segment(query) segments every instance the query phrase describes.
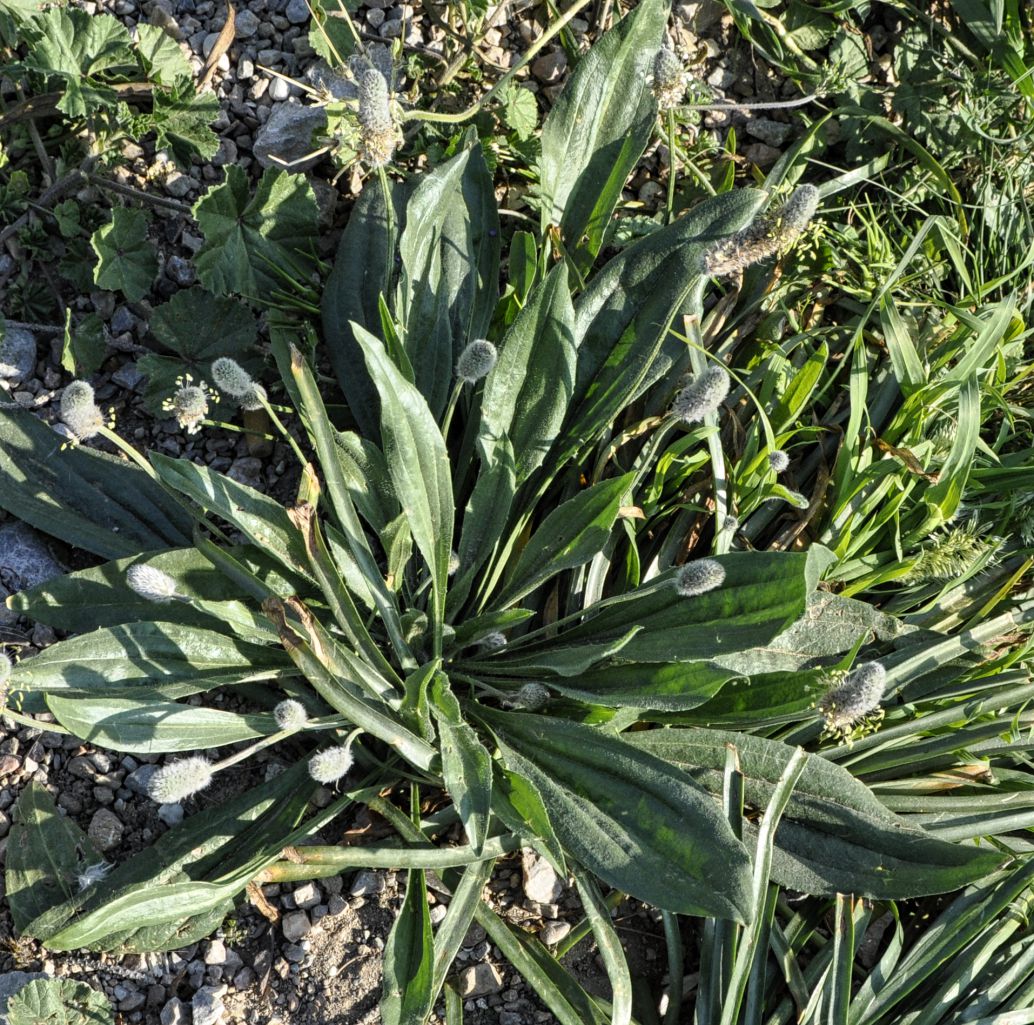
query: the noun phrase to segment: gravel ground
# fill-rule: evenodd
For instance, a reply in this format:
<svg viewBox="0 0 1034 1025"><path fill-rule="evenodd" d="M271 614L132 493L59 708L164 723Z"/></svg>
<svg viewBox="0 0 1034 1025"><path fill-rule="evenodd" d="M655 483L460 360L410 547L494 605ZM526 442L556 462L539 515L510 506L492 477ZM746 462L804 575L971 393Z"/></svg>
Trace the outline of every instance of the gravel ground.
<svg viewBox="0 0 1034 1025"><path fill-rule="evenodd" d="M363 872L313 883L264 889L276 922L246 903L214 938L170 954L125 957L53 955L14 939L6 907L0 908L0 972L35 970L82 979L106 991L126 1023L267 1023L295 1025L377 1022L382 949L400 899L399 880L393 873ZM150 144L126 144L117 180L183 205L152 207L162 272L149 300L122 304L111 291L88 294L74 303L81 312L97 312L104 322L111 353L94 381L101 404L115 406L119 431L136 444L203 463L285 499L295 490L287 451L281 443L256 453L241 435L211 428L188 437L172 421L156 420L139 407L143 380L134 359L151 348L147 322L154 306L196 282L190 259L202 242L186 209L233 162L255 176L279 154L290 159L308 151L282 127L322 113L300 114L299 103L312 103L301 88L263 68L306 82L321 66L308 41L309 13L304 0L249 0L236 11L236 38L218 61L211 85L220 101L218 154L183 173ZM0 862L10 826L10 809L29 780L45 784L65 813L100 840L109 860L118 863L208 800L158 807L141 793L156 758L112 755L58 734L23 728L0 719ZM733 100L770 100L795 95L795 91L738 47L725 8L711 0L676 7L671 40L713 92ZM456 966L468 1020L476 1025L547 1023L553 1019L475 925ZM515 856L502 863L491 886L496 907L553 944L561 939L581 910L569 883ZM60 335L44 328L9 341L0 355L0 387L15 402L53 421L66 374L60 368ZM130 27L143 21L158 25L178 39L199 72L226 22L226 6L209 0L116 0L112 3L72 0L88 12L112 12ZM87 558L0 516L0 597L90 562ZM371 39L395 40L433 61L445 51L445 33L418 8L385 0L366 0L354 17ZM716 110L701 117L701 133L737 125L741 159L766 168L797 135L793 111L759 115ZM478 52L484 66L504 70L542 29L535 5L519 0L493 8ZM663 945L657 924L644 908L623 904L616 917L637 970L657 983L663 974ZM326 221L323 253L330 255L359 180L345 176L334 189L329 183L339 169L322 157L308 169ZM630 183L625 197L650 213L662 202L668 150L655 143ZM56 640L52 628L22 620L0 607L0 643L24 658ZM564 84L568 58L559 46L545 51L522 76L525 87L541 94L543 110ZM575 948L572 965L590 991L606 993L605 977L589 942ZM596 36L588 21L575 18L570 27L583 47ZM16 254L0 252L0 283L9 274ZM275 752L264 752L269 761L241 770L239 784L276 758ZM92 185L76 196L84 204L102 201ZM509 206L520 209L520 193L506 195ZM445 913L441 903L432 906L432 919Z"/></svg>

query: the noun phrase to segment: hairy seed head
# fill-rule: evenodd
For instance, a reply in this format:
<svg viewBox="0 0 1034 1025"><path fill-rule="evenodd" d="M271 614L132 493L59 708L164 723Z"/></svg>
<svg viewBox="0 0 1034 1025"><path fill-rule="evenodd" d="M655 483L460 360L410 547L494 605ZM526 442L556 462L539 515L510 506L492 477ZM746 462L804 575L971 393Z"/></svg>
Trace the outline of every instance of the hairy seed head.
<svg viewBox="0 0 1034 1025"><path fill-rule="evenodd" d="M546 705L550 697L550 693L544 685L534 682L530 682L521 686L515 695L512 703L514 707L535 711L540 709Z"/></svg>
<svg viewBox="0 0 1034 1025"><path fill-rule="evenodd" d="M457 377L466 384L471 384L487 376L496 364L497 358L497 350L494 344L486 340L480 339L471 342L464 349L457 360L456 371Z"/></svg>
<svg viewBox="0 0 1034 1025"><path fill-rule="evenodd" d="M739 273L754 264L790 247L805 229L815 213L818 203L818 190L812 185L802 185L796 189L789 199L775 215L760 215L747 227L727 238L719 240L707 249L703 257L703 272L715 278Z"/></svg>
<svg viewBox="0 0 1034 1025"><path fill-rule="evenodd" d="M397 131L391 111L389 83L381 71L373 67L369 67L358 75L359 104L357 117L360 127L360 156L369 166L380 167L390 162L397 143Z"/></svg>
<svg viewBox="0 0 1034 1025"><path fill-rule="evenodd" d="M508 642L505 634L499 631L495 631L486 635L480 640L479 645L482 651L486 653L490 653L505 648Z"/></svg>
<svg viewBox="0 0 1034 1025"><path fill-rule="evenodd" d="M213 776L212 764L202 756L190 756L169 763L158 770L151 778L148 785L148 795L156 802L162 804L175 804L204 789L211 783Z"/></svg>
<svg viewBox="0 0 1034 1025"><path fill-rule="evenodd" d="M828 692L820 703L820 708L829 729L839 730L851 726L879 708L886 685L886 670L880 662L869 662L857 665L842 683Z"/></svg>
<svg viewBox="0 0 1034 1025"><path fill-rule="evenodd" d="M97 434L105 425L105 418L96 403L94 389L86 381L74 381L65 387L60 400L60 418L79 440L86 440Z"/></svg>
<svg viewBox="0 0 1034 1025"><path fill-rule="evenodd" d="M323 784L333 783L347 774L353 763L353 757L349 745L340 745L319 751L310 759L308 767L310 776L317 782Z"/></svg>
<svg viewBox="0 0 1034 1025"><path fill-rule="evenodd" d="M723 566L714 559L704 558L680 567L675 576L675 587L678 594L683 597L691 597L703 594L719 587L724 583L726 574Z"/></svg>
<svg viewBox="0 0 1034 1025"><path fill-rule="evenodd" d="M769 452L768 457L768 461L771 469L777 474L784 472L789 467L789 458L786 452L777 449Z"/></svg>
<svg viewBox="0 0 1034 1025"><path fill-rule="evenodd" d="M252 410L260 408L266 396L265 389L255 381L248 372L230 357L220 357L213 362L211 368L212 376L216 386L221 392L233 399L245 410Z"/></svg>
<svg viewBox="0 0 1034 1025"><path fill-rule="evenodd" d="M672 415L686 423L702 422L707 415L715 412L728 394L731 386L730 376L722 366L712 364L694 378L676 395L671 408Z"/></svg>
<svg viewBox="0 0 1034 1025"><path fill-rule="evenodd" d="M129 567L126 573L127 584L135 593L149 601L164 603L179 597L176 582L171 576L159 569L139 562Z"/></svg>
<svg viewBox="0 0 1034 1025"><path fill-rule="evenodd" d="M293 699L287 699L278 703L274 709L274 718L277 725L281 730L289 730L300 729L307 723L309 718L307 710L301 702Z"/></svg>
<svg viewBox="0 0 1034 1025"><path fill-rule="evenodd" d="M677 107L682 101L686 87L686 74L680 60L674 51L665 46L658 51L654 62L652 90L657 100L659 110L663 112Z"/></svg>

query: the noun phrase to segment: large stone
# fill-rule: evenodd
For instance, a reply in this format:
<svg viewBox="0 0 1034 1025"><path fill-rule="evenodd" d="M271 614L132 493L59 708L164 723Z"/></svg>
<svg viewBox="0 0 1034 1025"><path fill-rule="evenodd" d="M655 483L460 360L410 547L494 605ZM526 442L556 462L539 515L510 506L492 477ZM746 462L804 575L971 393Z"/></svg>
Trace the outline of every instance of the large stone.
<svg viewBox="0 0 1034 1025"><path fill-rule="evenodd" d="M202 986L194 995L192 1002L192 1025L217 1025L222 1019L225 1011L222 997L228 988L224 985L218 986Z"/></svg>
<svg viewBox="0 0 1034 1025"><path fill-rule="evenodd" d="M0 526L0 624L11 623L17 615L6 608L3 601L8 595L24 589L34 587L63 574L65 570L53 557L45 544L29 526L17 520Z"/></svg>
<svg viewBox="0 0 1034 1025"><path fill-rule="evenodd" d="M459 976L460 990L460 995L465 999L497 993L503 989L504 980L500 970L490 963L480 963L462 971Z"/></svg>
<svg viewBox="0 0 1034 1025"><path fill-rule="evenodd" d="M305 911L299 910L284 915L282 921L282 931L285 939L291 943L297 943L307 935L311 928L311 922Z"/></svg>
<svg viewBox="0 0 1034 1025"><path fill-rule="evenodd" d="M7 326L2 332L0 339L0 378L21 380L32 376L35 368L37 352L35 336L28 330L19 327Z"/></svg>
<svg viewBox="0 0 1034 1025"><path fill-rule="evenodd" d="M522 856L522 867L524 891L527 898L540 904L547 904L555 902L563 892L563 883L546 860L526 850Z"/></svg>
<svg viewBox="0 0 1034 1025"><path fill-rule="evenodd" d="M305 106L288 100L274 105L267 121L258 132L254 141L253 152L260 165L288 170L296 173L309 169L321 159L323 154L312 156L313 151L319 148L319 143L314 140L314 134L327 130L327 116L324 107Z"/></svg>

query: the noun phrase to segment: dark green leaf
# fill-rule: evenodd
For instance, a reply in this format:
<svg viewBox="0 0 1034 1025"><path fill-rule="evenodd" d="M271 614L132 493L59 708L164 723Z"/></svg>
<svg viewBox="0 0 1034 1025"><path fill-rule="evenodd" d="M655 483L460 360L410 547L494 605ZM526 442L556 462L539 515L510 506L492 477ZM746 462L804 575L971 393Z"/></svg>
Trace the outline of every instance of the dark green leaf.
<svg viewBox="0 0 1034 1025"><path fill-rule="evenodd" d="M146 127L156 132L155 146L168 150L181 167L189 167L195 155L206 161L212 159L219 147L219 138L210 125L217 119L220 109L216 96L211 92L195 95L192 86L182 95L158 90L154 92L152 113L146 119Z"/></svg>
<svg viewBox="0 0 1034 1025"><path fill-rule="evenodd" d="M351 322L355 321L374 335L382 334L378 299L392 295L389 274L393 271L398 232L403 228L408 189L400 183L392 183L391 192L394 218L390 237L382 189L371 185L360 194L342 234L333 268L325 286L321 302L322 323L330 360L351 412L366 439L379 439L379 401L376 390L368 375L355 372L362 364L362 351L352 332Z"/></svg>
<svg viewBox="0 0 1034 1025"><path fill-rule="evenodd" d="M237 293L254 300L267 299L270 292L284 287L283 274L304 282L314 268L313 251L317 234L318 210L312 189L304 176L266 168L252 198L247 176L240 167L230 163L226 168L226 182L209 190L195 205L193 212L206 241L195 257L198 278L209 290L218 294Z"/></svg>
<svg viewBox="0 0 1034 1025"><path fill-rule="evenodd" d="M610 885L658 907L686 914L708 914L745 922L752 916L750 861L744 846L737 840L717 804L685 774L656 756L646 754L617 736L603 730L545 716L511 712L487 712L480 712L498 736L506 764L532 781L541 794L557 837L568 853Z"/></svg>
<svg viewBox="0 0 1034 1025"><path fill-rule="evenodd" d="M145 681L153 688L177 685L177 693L193 693L223 683L274 678L291 669L290 661L280 647L249 643L234 636L191 625L143 621L99 630L54 643L38 654L17 663L12 672L11 689L33 692L87 691L96 693Z"/></svg>
<svg viewBox="0 0 1034 1025"><path fill-rule="evenodd" d="M527 141L533 136L538 123L538 107L535 96L530 90L511 85L503 94L503 117L508 128L510 128L521 141Z"/></svg>
<svg viewBox="0 0 1034 1025"><path fill-rule="evenodd" d="M509 606L561 571L582 565L603 548L609 537L622 502L633 482L634 473L606 480L584 490L552 511L533 533L506 582L502 593L493 601L496 608Z"/></svg>
<svg viewBox="0 0 1034 1025"><path fill-rule="evenodd" d="M437 619L439 626L444 614L444 598L452 540L454 511L449 456L442 436L424 398L414 385L405 379L388 357L381 342L358 325L354 325L355 335L362 346L368 372L377 388L381 403L381 434L385 458L398 499L408 520L415 543L428 564L439 603Z"/></svg>
<svg viewBox="0 0 1034 1025"><path fill-rule="evenodd" d="M433 1006L434 948L424 872L411 870L408 874L406 898L386 942L383 966L384 982L380 1008L383 1025L416 1025L426 1020Z"/></svg>
<svg viewBox="0 0 1034 1025"><path fill-rule="evenodd" d="M197 365L207 364L221 356L239 357L253 347L257 337L257 322L255 316L240 302L221 296L216 296L196 286L189 289L177 292L173 298L155 309L149 325L151 331L161 344L179 356Z"/></svg>
<svg viewBox="0 0 1034 1025"><path fill-rule="evenodd" d="M192 70L179 45L167 32L157 26L141 22L136 27L135 46L141 58L149 80L165 87L172 87L191 83L193 78Z"/></svg>
<svg viewBox="0 0 1034 1025"><path fill-rule="evenodd" d="M0 507L68 543L107 558L118 558L144 551L186 545L191 539L190 518L169 500L167 493L142 471L125 462L81 446L64 448L66 440L27 411L3 408L0 412Z"/></svg>
<svg viewBox="0 0 1034 1025"><path fill-rule="evenodd" d="M403 326L405 348L415 373L415 380L436 419L444 410L453 379L455 362L466 343L486 335L497 300L500 253L499 224L491 177L477 143L423 177L407 205L407 223L398 243L402 263L398 309Z"/></svg>
<svg viewBox="0 0 1034 1025"><path fill-rule="evenodd" d="M276 733L278 728L271 715L245 714L166 701L160 693L142 689L129 696L92 696L80 694L70 697L50 694L46 703L60 723L75 736L99 746L125 752L151 754L214 748L250 740Z"/></svg>
<svg viewBox="0 0 1034 1025"><path fill-rule="evenodd" d="M624 662L619 659L616 664L590 669L572 678L550 679L549 686L552 690L588 703L612 707L625 707L666 711L684 711L702 705L717 693L736 673L709 662L685 662L669 664Z"/></svg>
<svg viewBox="0 0 1034 1025"><path fill-rule="evenodd" d="M74 329L65 331L61 360L62 367L70 374L80 377L91 377L101 366L107 351L107 343L105 337L103 324L98 314L89 314L80 321Z"/></svg>
<svg viewBox="0 0 1034 1025"><path fill-rule="evenodd" d="M649 141L658 109L649 83L656 55L663 41L669 5L664 0L644 0L582 57L542 127L541 190L544 198L543 225L560 224L566 246L583 268L590 265L601 248L623 186Z"/></svg>
<svg viewBox="0 0 1034 1025"><path fill-rule="evenodd" d="M471 846L476 853L480 853L488 834L492 795L492 760L490 754L469 724L464 721L459 703L451 691L447 677L439 672L431 690L433 702L431 706L438 724L443 777Z"/></svg>
<svg viewBox="0 0 1034 1025"><path fill-rule="evenodd" d="M943 842L911 826L883 806L865 786L844 769L817 755L810 755L777 829L772 868L772 880L799 892L827 895L848 893L880 899L898 899L954 890L988 873L1002 863L1001 853ZM748 734L694 729L664 729L627 734L632 745L676 765L717 797L721 795L726 746L732 743L738 751L747 805L759 810L766 807L779 777L795 750L787 745Z"/></svg>
<svg viewBox="0 0 1034 1025"><path fill-rule="evenodd" d="M153 244L147 239L148 221L143 211L137 208L115 207L111 213L111 221L96 230L91 239L91 244L99 259L94 274L95 283L101 288L121 291L131 301L138 301L148 294L158 271L157 255Z"/></svg>

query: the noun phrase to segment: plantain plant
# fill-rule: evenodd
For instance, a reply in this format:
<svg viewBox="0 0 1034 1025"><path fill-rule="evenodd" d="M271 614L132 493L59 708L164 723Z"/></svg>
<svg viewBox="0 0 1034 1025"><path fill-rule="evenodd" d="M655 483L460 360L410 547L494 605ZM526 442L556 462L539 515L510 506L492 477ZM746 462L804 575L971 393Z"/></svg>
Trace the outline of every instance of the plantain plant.
<svg viewBox="0 0 1034 1025"><path fill-rule="evenodd" d="M294 417L292 434L264 389L229 358L211 367L212 382L245 410L263 409L293 450L300 484L290 506L192 461L136 451L113 430L85 382L68 387L62 400L63 435L22 409L0 408L0 506L106 561L12 597L11 608L73 634L9 668L4 715L122 752L178 755L150 777L150 797L193 810L153 847L112 866L37 784L23 790L7 853L7 895L16 929L53 950L176 949L212 932L240 899L261 900L261 883L315 878L362 866L407 869L407 894L385 950L384 1021L426 1022L442 994L455 953L475 919L565 1023L632 1019L632 983L606 906L625 893L667 912L764 927L769 880L808 894L892 900L954 890L1002 866L1009 853L945 841L889 809L842 764L802 749L825 727L847 732L878 709L895 669L853 664L861 643L886 624L864 604L826 594L819 586L829 552L726 552L723 509L707 534L665 546L671 557L640 564L637 533L644 495L657 485L658 455L676 436L687 459L713 445L730 380L725 368L693 342L715 279L791 244L815 210L817 192L805 185L773 213L760 190L721 193L602 261L625 172L640 157L657 111L650 81L665 25L664 5L646 0L582 62L543 129L543 234L515 233L500 290L501 231L491 178L475 135L463 135L452 159L411 181L366 189L352 214L323 297L319 326L296 313L270 314L270 343ZM497 859L527 846L574 879L613 984L611 1009L585 994L537 941L497 915L481 896ZM363 804L395 827L397 841L360 847L312 845L311 837ZM207 800L234 766L270 748L283 772L247 775L252 787L221 802ZM451 894L447 916L432 930L424 874L434 869ZM742 763L740 805L732 803L724 765L734 747ZM97 437L120 447L119 459L88 444ZM779 740L764 735L773 722L794 724ZM312 801L320 784L335 791L330 803ZM341 391L319 369L329 360Z"/></svg>

